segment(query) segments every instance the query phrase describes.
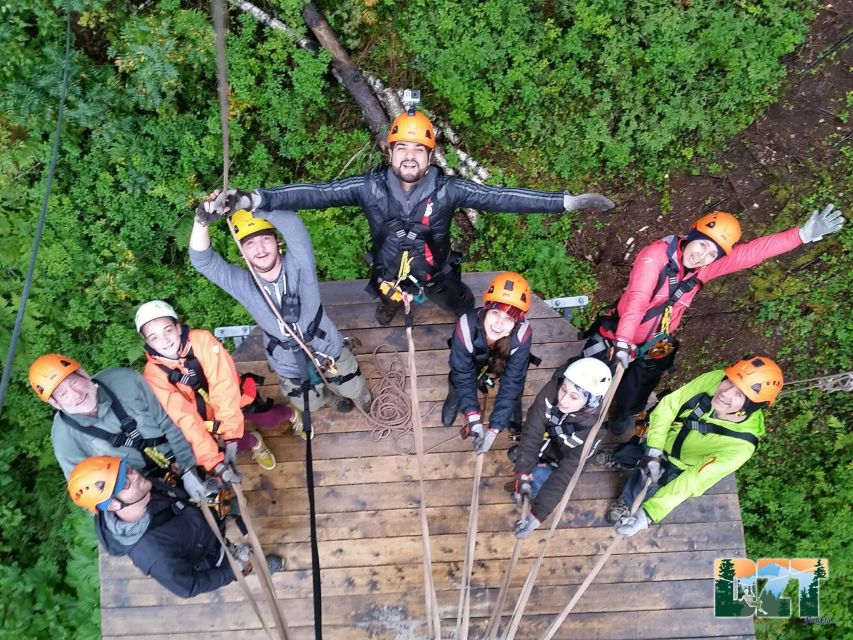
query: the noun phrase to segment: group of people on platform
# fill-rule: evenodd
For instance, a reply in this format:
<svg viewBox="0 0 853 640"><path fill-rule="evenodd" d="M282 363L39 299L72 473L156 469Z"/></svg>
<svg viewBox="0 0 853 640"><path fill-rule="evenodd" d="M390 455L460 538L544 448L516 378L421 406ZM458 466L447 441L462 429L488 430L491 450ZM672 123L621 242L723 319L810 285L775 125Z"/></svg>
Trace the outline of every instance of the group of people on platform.
<svg viewBox="0 0 853 640"><path fill-rule="evenodd" d="M322 305L311 239L296 210L358 205L365 211L371 232L369 290L377 297L376 322L388 325L407 299L432 301L459 317L451 337L447 397L442 408L442 423L450 427L463 414L462 437L470 439L477 454L486 454L504 429L517 444L509 450L516 476L508 487L517 499L530 498L530 514L515 526L515 536L525 538L554 510L581 460L581 450L601 412L618 366L625 370L612 402L607 428L616 436L628 431L680 347L673 334L697 292L710 280L744 269L840 229L844 219L831 205L811 215L803 226L740 244L741 226L732 214L716 211L699 218L687 233L655 241L638 252L625 293L590 326L582 353L564 363L538 393L523 419L521 403L528 367L532 363L531 290L522 274L502 272L487 286L481 308L461 278L461 256L450 248L450 225L456 208L522 213L612 209L614 203L605 196L485 186L445 174L431 163L436 134L427 116L411 110L398 117L390 128L388 163L362 175L320 184L297 184L253 191L214 192L198 206L189 244L190 263L202 274L242 304L262 330L266 357L288 403L277 406L257 393L262 378L239 374L224 346L208 330L188 328L168 301L152 300L140 306L134 320L148 358L142 375L128 368L111 368L92 376L72 357L47 353L32 364L29 378L36 395L55 409L51 439L73 502L94 513L97 533L107 552L129 556L142 571L185 598L236 579L198 508L242 476L235 466L237 452L249 451L262 469L272 470L276 463L259 430L288 426L305 438L313 436L302 415L328 405L338 412L370 411L372 396L355 358ZM755 356L701 376L663 398L650 416L648 431L621 497L606 513L619 534L630 535L662 519L683 500L700 494L749 459L764 431L763 407L772 405L784 385L781 370L769 357ZM251 270L229 263L211 247L209 227L227 216ZM489 416L485 416L477 393L497 387ZM245 573L252 571L250 555L242 544L233 549ZM631 506L648 479L652 485L638 510ZM281 557L266 557L270 570L282 568Z"/></svg>

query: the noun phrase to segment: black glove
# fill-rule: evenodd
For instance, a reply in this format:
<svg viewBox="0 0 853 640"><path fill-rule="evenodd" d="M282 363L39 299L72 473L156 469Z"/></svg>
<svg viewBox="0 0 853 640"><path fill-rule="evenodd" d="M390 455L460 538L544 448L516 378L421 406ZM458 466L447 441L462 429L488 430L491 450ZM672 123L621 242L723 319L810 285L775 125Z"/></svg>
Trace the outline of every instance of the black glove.
<svg viewBox="0 0 853 640"><path fill-rule="evenodd" d="M254 192L250 192L233 189L229 189L226 195L223 208L224 213L229 216L239 210L247 210L253 213L260 204L261 199L259 194Z"/></svg>

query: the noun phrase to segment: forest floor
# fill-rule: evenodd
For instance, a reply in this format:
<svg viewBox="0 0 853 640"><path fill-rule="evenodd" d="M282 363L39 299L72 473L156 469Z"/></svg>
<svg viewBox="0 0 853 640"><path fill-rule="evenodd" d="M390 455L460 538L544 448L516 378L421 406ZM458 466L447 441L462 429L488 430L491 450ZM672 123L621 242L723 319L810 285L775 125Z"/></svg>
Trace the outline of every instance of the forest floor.
<svg viewBox="0 0 853 640"><path fill-rule="evenodd" d="M823 7L816 17L805 42L785 60L789 72L778 100L715 156L691 171L671 171L664 191L650 194L637 191L614 192L619 205L611 217L588 213L583 215L581 231L567 242L567 251L579 258L587 258L593 261L598 285L593 304L602 305L616 300L624 289L637 251L652 241L674 233L686 233L691 223L703 212L715 209L732 211L740 217L746 241L765 234L788 203L794 204L807 194L818 173L832 166L852 139L851 122L847 120L851 90L850 71L853 67L853 1L846 0ZM748 322L749 312L758 306L743 295L751 279L748 271L712 282L699 294L678 331L680 339L695 357L679 359L677 379L688 379L704 370L706 357L718 361L732 361L751 351L773 354L782 341L782 335L765 336L760 328ZM668 200L670 213L662 213ZM802 211L803 222L809 212Z"/></svg>

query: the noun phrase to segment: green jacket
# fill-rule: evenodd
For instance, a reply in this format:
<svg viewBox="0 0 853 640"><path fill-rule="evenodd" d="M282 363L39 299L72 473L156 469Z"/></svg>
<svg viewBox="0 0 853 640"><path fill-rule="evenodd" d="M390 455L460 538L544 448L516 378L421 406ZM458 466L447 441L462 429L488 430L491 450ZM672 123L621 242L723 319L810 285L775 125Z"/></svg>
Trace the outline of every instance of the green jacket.
<svg viewBox="0 0 853 640"><path fill-rule="evenodd" d="M167 414L148 385L138 372L126 368L112 368L101 372L94 377L106 384L115 395L128 416L136 420L138 430L145 439L166 436L167 442L156 447L166 454L173 453L177 463L183 471L193 468L196 464L194 455L190 446L179 429ZM60 411L54 415L51 437L55 455L67 479L77 463L91 456L126 456L130 465L138 470L144 470L146 460L141 452L129 447L114 447L108 442L83 433L64 420ZM119 433L120 421L111 408L112 402L102 390L98 389L98 416L72 415L73 419L83 426L93 426L111 433Z"/></svg>
<svg viewBox="0 0 853 640"><path fill-rule="evenodd" d="M737 438L715 434L702 434L697 431L690 432L683 443L679 459L668 455L680 430L679 409L696 395L704 392L712 396L725 376L724 370L716 370L702 375L663 398L651 414L646 440L648 447L660 449L667 454L669 462L683 471L679 476L661 488L642 505L653 521L658 522L689 497L699 496L726 476L740 468L753 455L755 448L748 442ZM712 418L713 411L709 411L701 419L706 422L719 425L731 430L753 434L757 437L763 436L765 432L763 411L756 411L742 422L738 423Z"/></svg>

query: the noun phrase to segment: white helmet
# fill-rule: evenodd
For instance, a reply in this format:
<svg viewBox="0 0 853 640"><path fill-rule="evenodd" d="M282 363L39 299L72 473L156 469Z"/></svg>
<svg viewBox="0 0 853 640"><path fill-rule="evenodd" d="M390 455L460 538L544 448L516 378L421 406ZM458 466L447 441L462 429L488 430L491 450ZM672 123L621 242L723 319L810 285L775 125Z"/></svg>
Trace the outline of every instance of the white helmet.
<svg viewBox="0 0 853 640"><path fill-rule="evenodd" d="M135 317L135 323L137 332L141 333L142 327L148 322L155 319L163 317L170 317L176 320L178 319L177 313L171 305L166 302L159 300L152 300L141 305L137 311Z"/></svg>
<svg viewBox="0 0 853 640"><path fill-rule="evenodd" d="M612 375L609 367L599 359L589 357L578 360L570 364L566 369L563 375L567 380L594 397L601 397L607 392L612 380Z"/></svg>

